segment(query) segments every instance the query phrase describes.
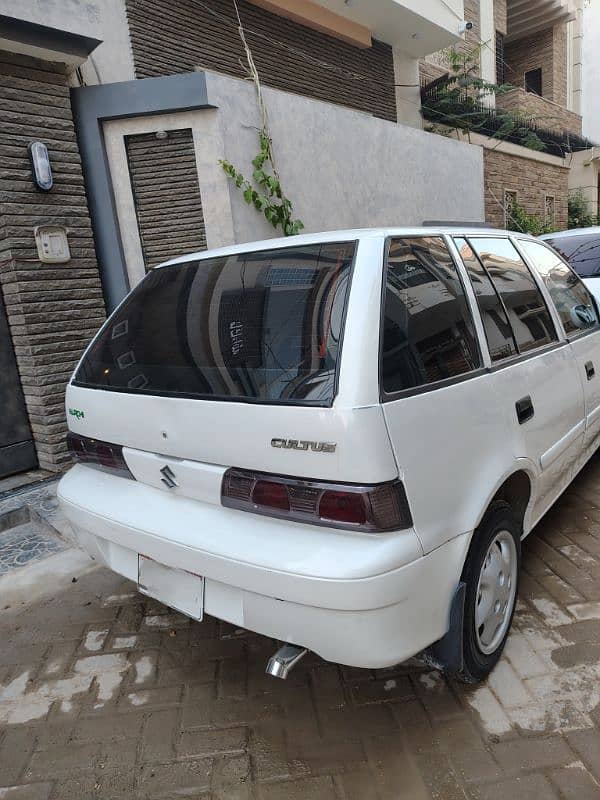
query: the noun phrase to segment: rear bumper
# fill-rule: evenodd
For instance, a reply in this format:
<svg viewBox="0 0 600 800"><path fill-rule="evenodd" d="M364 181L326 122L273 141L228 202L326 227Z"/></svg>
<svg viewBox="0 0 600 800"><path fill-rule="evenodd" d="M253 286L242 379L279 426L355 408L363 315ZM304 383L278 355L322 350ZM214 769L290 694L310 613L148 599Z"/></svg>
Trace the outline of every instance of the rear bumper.
<svg viewBox="0 0 600 800"><path fill-rule="evenodd" d="M446 633L450 603L462 568L469 536L459 536L426 556L421 555L416 535L411 531L379 536L339 532L269 519L172 496L161 490L77 466L61 481L57 495L80 543L90 554L116 572L136 582L139 552L169 566L205 575L205 613L274 638L307 647L327 660L359 667L385 667L404 661ZM232 539L237 540L235 558L230 549Z"/></svg>

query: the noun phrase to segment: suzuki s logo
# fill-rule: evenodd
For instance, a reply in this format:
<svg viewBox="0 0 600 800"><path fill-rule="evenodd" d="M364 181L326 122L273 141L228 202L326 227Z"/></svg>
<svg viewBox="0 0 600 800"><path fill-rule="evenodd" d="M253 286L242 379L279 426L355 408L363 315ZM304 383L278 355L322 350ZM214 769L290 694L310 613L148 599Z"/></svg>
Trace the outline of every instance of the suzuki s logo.
<svg viewBox="0 0 600 800"><path fill-rule="evenodd" d="M172 489L179 485L176 480L176 476L172 469L166 464L160 471L162 475L161 481L167 488Z"/></svg>
<svg viewBox="0 0 600 800"><path fill-rule="evenodd" d="M337 445L334 443L309 441L305 440L298 440L278 438L271 439L271 446L280 449L286 449L300 451L310 451L318 453L335 453Z"/></svg>

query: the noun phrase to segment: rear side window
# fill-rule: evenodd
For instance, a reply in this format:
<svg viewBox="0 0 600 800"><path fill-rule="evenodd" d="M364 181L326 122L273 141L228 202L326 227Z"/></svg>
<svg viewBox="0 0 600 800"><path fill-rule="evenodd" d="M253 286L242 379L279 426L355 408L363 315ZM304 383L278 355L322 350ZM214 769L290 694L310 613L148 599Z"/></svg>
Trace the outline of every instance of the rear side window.
<svg viewBox="0 0 600 800"><path fill-rule="evenodd" d="M524 353L557 340L557 335L549 311L529 269L510 240L499 238L483 238L475 237L469 239L469 243L479 257L503 304L510 323L519 353Z"/></svg>
<svg viewBox="0 0 600 800"><path fill-rule="evenodd" d="M76 385L131 393L249 401L330 405L334 400L345 308L356 242L341 242L292 247L199 260L158 269L149 273L108 321L88 351L73 381Z"/></svg>
<svg viewBox="0 0 600 800"><path fill-rule="evenodd" d="M569 334L579 333L584 330L595 326L598 322L594 304L589 293L577 275L550 249L536 242L520 239L519 243L538 271L550 294L560 316L565 332Z"/></svg>
<svg viewBox="0 0 600 800"><path fill-rule="evenodd" d="M504 307L490 277L466 240L459 237L455 242L468 273L476 298L484 328L489 351L492 363L517 354L518 351L511 327Z"/></svg>
<svg viewBox="0 0 600 800"><path fill-rule="evenodd" d="M600 234L586 235L579 234L565 237L556 236L545 240L564 257L579 276L583 278L600 277Z"/></svg>
<svg viewBox="0 0 600 800"><path fill-rule="evenodd" d="M462 285L454 263L441 237L416 237L391 240L387 257L382 346L381 378L384 392L388 394L430 384L438 381L463 375L479 367L481 363L472 321Z"/></svg>

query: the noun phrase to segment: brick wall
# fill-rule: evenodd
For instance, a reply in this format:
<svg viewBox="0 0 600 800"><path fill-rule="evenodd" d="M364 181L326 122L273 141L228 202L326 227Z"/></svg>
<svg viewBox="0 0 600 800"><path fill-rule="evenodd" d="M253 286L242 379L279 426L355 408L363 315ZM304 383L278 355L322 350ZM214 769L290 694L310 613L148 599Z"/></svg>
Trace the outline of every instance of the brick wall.
<svg viewBox="0 0 600 800"><path fill-rule="evenodd" d="M518 112L527 117L531 117L537 124L550 130L565 131L581 135L582 129L582 117L562 106L519 88L496 97L496 108L508 111Z"/></svg>
<svg viewBox="0 0 600 800"><path fill-rule="evenodd" d="M244 0L237 0L248 42L262 80L265 85L362 110L396 122L393 56L391 46L375 41L371 48L362 50L322 33L317 32L252 5ZM198 67L246 78L245 56L240 40L233 5L219 0L203 0L202 4L189 0L174 0L168 4L158 3L153 0L126 0L126 4L136 75L140 78L191 71Z"/></svg>
<svg viewBox="0 0 600 800"><path fill-rule="evenodd" d="M169 132L167 137L158 139L154 133L127 136L125 141L139 232L146 269L150 268L165 260L185 253L206 249L206 237L191 128Z"/></svg>
<svg viewBox="0 0 600 800"><path fill-rule="evenodd" d="M65 385L83 349L103 321L104 307L77 144L72 120L68 85L58 67L0 51L0 105L2 116L0 131L0 282L30 422L41 468L56 470L68 461L65 443L64 393ZM34 226L49 222L67 226L72 259L66 264L43 264L38 260L33 231ZM39 139L48 145L54 176L55 186L48 194L37 190L33 183L27 149L28 143Z"/></svg>
<svg viewBox="0 0 600 800"><path fill-rule="evenodd" d="M567 24L555 25L553 31L553 96L551 99L555 102L567 107L568 101L567 76L568 71L567 44Z"/></svg>
<svg viewBox="0 0 600 800"><path fill-rule="evenodd" d="M465 33L464 40L456 45L455 49L460 52L471 52L476 51L479 46L480 40L480 5L479 0L464 0L464 19L473 23L473 28ZM433 80L449 71L447 60L445 56L445 49L427 56L419 62L419 71L421 78L428 82Z"/></svg>
<svg viewBox="0 0 600 800"><path fill-rule="evenodd" d="M517 202L529 213L537 215L543 219L546 211L545 203L546 195L554 196L555 218L555 226L557 230L567 228L568 172L567 168L489 149L484 149L485 210L487 222L497 227L504 227L505 223L502 204L505 190L517 192Z"/></svg>
<svg viewBox="0 0 600 800"><path fill-rule="evenodd" d="M507 30L507 0L493 0L494 4L494 20L495 30L502 34L506 34Z"/></svg>
<svg viewBox="0 0 600 800"><path fill-rule="evenodd" d="M543 97L561 105L567 105L567 58L566 25L562 24L511 43L505 46L506 81L518 87L524 87L524 80L525 72L538 68L542 68L542 93Z"/></svg>

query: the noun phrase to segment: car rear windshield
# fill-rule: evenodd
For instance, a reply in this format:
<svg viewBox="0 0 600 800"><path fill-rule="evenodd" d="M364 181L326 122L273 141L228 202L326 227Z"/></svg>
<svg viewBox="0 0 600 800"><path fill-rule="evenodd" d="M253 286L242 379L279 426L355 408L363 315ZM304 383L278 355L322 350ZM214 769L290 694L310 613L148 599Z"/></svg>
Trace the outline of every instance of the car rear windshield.
<svg viewBox="0 0 600 800"><path fill-rule="evenodd" d="M337 370L348 290L356 241L295 246L198 260L160 268L150 272L111 316L90 347L74 377L75 385L138 394L311 405L331 405L336 392Z"/></svg>
<svg viewBox="0 0 600 800"><path fill-rule="evenodd" d="M556 236L545 240L564 257L581 278L600 277L600 234L582 235L578 234L564 237Z"/></svg>

